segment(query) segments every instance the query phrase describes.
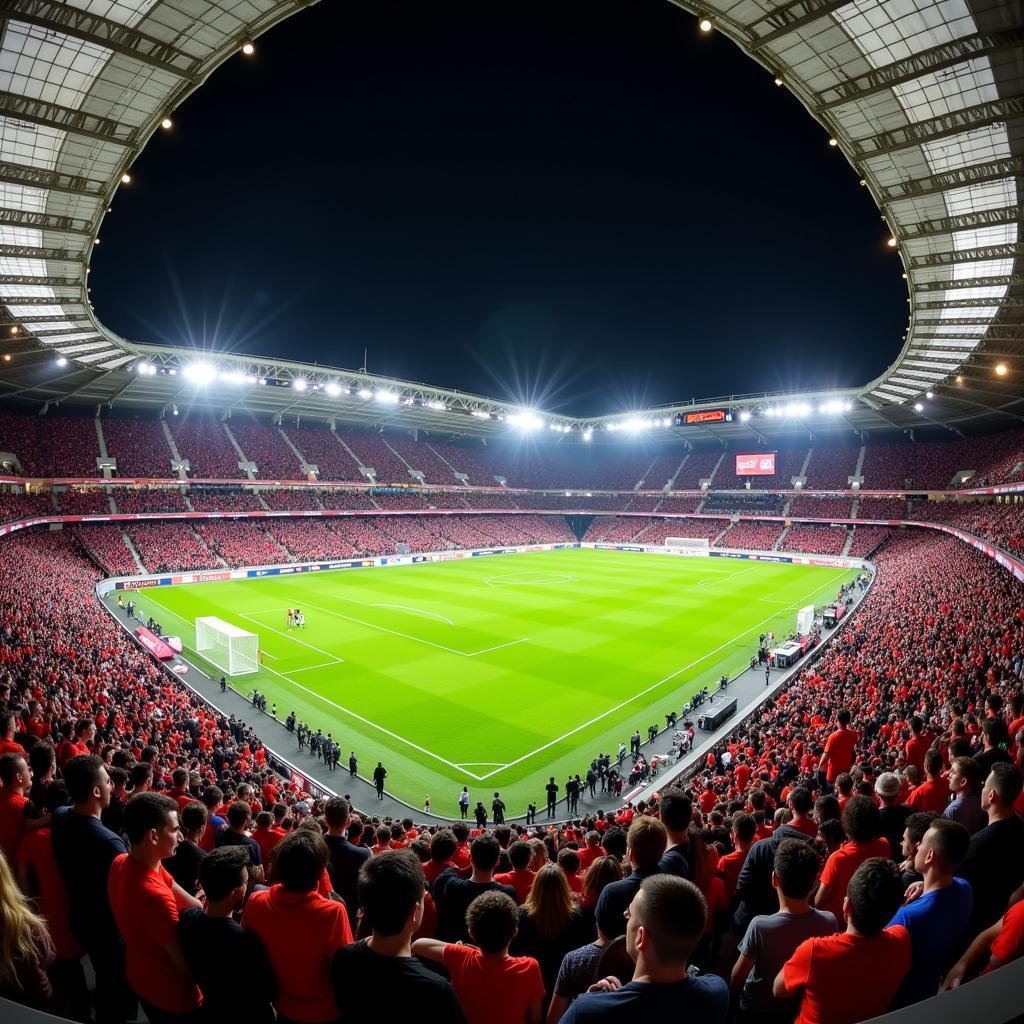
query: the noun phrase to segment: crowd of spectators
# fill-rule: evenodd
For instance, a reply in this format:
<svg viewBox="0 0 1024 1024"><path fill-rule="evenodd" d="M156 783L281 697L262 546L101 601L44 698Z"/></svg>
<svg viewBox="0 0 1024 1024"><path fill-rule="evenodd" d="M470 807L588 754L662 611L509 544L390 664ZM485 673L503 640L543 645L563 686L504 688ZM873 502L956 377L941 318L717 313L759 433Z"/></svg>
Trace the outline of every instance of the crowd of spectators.
<svg viewBox="0 0 1024 1024"><path fill-rule="evenodd" d="M10 491L0 491L0 522L11 521L33 515L47 515L55 512L51 493L15 494Z"/></svg>
<svg viewBox="0 0 1024 1024"><path fill-rule="evenodd" d="M430 445L401 438L389 438L388 445L414 470L421 472L425 483L447 485L457 485L459 482L452 467L445 462Z"/></svg>
<svg viewBox="0 0 1024 1024"><path fill-rule="evenodd" d="M684 462L677 475L673 486L674 490L691 490L699 488L702 480L710 479L713 485L717 482L713 475L720 461L724 464L728 458L728 452L723 459L723 453L714 451L695 451L690 453Z"/></svg>
<svg viewBox="0 0 1024 1024"><path fill-rule="evenodd" d="M802 517L828 519L846 519L851 517L853 501L849 498L835 498L804 496L793 497L790 502L786 513L787 517L796 519Z"/></svg>
<svg viewBox="0 0 1024 1024"><path fill-rule="evenodd" d="M265 507L261 502L259 496L252 491L246 490L217 490L209 488L192 488L188 492L189 501L194 511L236 513L265 511Z"/></svg>
<svg viewBox="0 0 1024 1024"><path fill-rule="evenodd" d="M247 460L256 464L258 478L265 480L293 480L302 479L301 463L283 437L280 428L268 425L232 423L230 429Z"/></svg>
<svg viewBox="0 0 1024 1024"><path fill-rule="evenodd" d="M360 482L364 480L357 462L339 440L338 436L333 431L311 428L289 428L285 432L293 444L302 454L307 463L318 467L318 479L324 480Z"/></svg>
<svg viewBox="0 0 1024 1024"><path fill-rule="evenodd" d="M183 571L208 568L223 567L222 563L190 525L183 522L131 522L126 525L126 532L149 572Z"/></svg>
<svg viewBox="0 0 1024 1024"><path fill-rule="evenodd" d="M660 455L656 457L644 472L641 484L641 490L661 490L674 479L685 459L677 453L667 455Z"/></svg>
<svg viewBox="0 0 1024 1024"><path fill-rule="evenodd" d="M175 418L170 427L172 436L181 458L189 461L189 477L194 478L213 478L236 479L244 475L239 468L240 457L230 440L223 422L215 420Z"/></svg>
<svg viewBox="0 0 1024 1024"><path fill-rule="evenodd" d="M893 534L893 530L883 527L859 526L854 529L853 539L847 555L854 557L868 557Z"/></svg>
<svg viewBox="0 0 1024 1024"><path fill-rule="evenodd" d="M43 417L0 411L0 451L9 452L17 457L24 476L48 477L67 476L97 476L96 460L100 453L94 419L59 415Z"/></svg>
<svg viewBox="0 0 1024 1024"><path fill-rule="evenodd" d="M148 418L130 419L111 417L100 421L108 456L116 460L117 476L123 478L135 477L142 478L167 479L174 476L170 468L173 454L163 429L163 422ZM94 465L86 475L93 476L98 474ZM237 467L232 475L239 475Z"/></svg>
<svg viewBox="0 0 1024 1024"><path fill-rule="evenodd" d="M859 446L815 446L807 467L805 487L833 490L847 489L849 485L849 478L854 475L860 452Z"/></svg>
<svg viewBox="0 0 1024 1024"><path fill-rule="evenodd" d="M70 527L69 530L96 564L109 576L133 575L139 573L139 567L126 543L124 534L118 525L96 525Z"/></svg>
<svg viewBox="0 0 1024 1024"><path fill-rule="evenodd" d="M871 496L864 496L857 500L856 513L856 518L864 519L901 520L907 518L907 501L902 498L882 498Z"/></svg>
<svg viewBox="0 0 1024 1024"><path fill-rule="evenodd" d="M194 521L191 525L213 555L231 566L254 565L273 565L293 560L293 556L279 542L272 531L272 522L265 520L246 520L242 521L206 519ZM215 559L212 564L218 564Z"/></svg>
<svg viewBox="0 0 1024 1024"><path fill-rule="evenodd" d="M743 520L738 523L731 525L728 530L715 541L715 547L761 550L766 551L773 550L783 532L784 524L780 522L762 522L751 520Z"/></svg>
<svg viewBox="0 0 1024 1024"><path fill-rule="evenodd" d="M1001 503L974 503L913 501L909 515L910 520L943 523L977 535L986 540L1016 554L1024 553L1024 503L1008 500Z"/></svg>
<svg viewBox="0 0 1024 1024"><path fill-rule="evenodd" d="M95 973L93 1004L98 1024L130 1020L137 997L152 1024L185 1024L199 1011L315 1024L368 1016L393 1003L440 1021L599 1022L673 1014L723 1024L732 999L744 1019L857 1022L961 984L1024 954L1024 781L1024 589L1008 572L956 539L924 531L901 531L878 554L876 581L846 628L821 655L652 801L550 825L440 825L361 814L344 797L319 802L270 768L263 745L240 723L216 714L130 643L93 597L98 575L67 533L27 532L6 540L0 572L0 901L14 954L0 965L0 993L83 1020L90 1010L80 960L87 954ZM558 529L549 517L452 517L517 531Z"/></svg>
<svg viewBox="0 0 1024 1024"><path fill-rule="evenodd" d="M117 512L127 514L173 512L189 512L183 492L175 487L132 489L120 487L112 490Z"/></svg>
<svg viewBox="0 0 1024 1024"><path fill-rule="evenodd" d="M848 536L846 527L831 527L822 525L797 523L789 529L781 546L788 551L838 555L842 553Z"/></svg>
<svg viewBox="0 0 1024 1024"><path fill-rule="evenodd" d="M347 445L356 456L362 466L375 470L377 483L384 485L393 483L406 484L413 482L408 467L395 452L391 449L383 438L375 435L363 435L347 434L344 439Z"/></svg>

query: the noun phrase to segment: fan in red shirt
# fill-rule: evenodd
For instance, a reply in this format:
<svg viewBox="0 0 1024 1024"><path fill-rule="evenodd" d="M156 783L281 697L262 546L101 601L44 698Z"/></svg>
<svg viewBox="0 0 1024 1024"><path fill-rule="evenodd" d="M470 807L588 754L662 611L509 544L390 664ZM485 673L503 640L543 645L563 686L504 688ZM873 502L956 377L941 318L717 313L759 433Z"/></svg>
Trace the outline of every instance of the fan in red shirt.
<svg viewBox="0 0 1024 1024"><path fill-rule="evenodd" d="M585 872L595 860L606 855L606 852L601 844L601 833L595 829L587 833L585 846L579 849L578 853L580 861L580 871Z"/></svg>
<svg viewBox="0 0 1024 1024"><path fill-rule="evenodd" d="M930 748L934 738L932 734L924 729L924 723L919 716L914 715L910 719L909 724L912 735L905 745L905 750L907 763L916 765L919 770L923 771L925 754Z"/></svg>
<svg viewBox="0 0 1024 1024"><path fill-rule="evenodd" d="M118 855L112 863L108 880L108 893L111 909L126 946L128 982L142 1003L151 1021L165 1020L164 1014L186 1014L198 1009L201 997L188 969L177 936L179 910L202 905L175 883L160 861L173 856L179 841L177 804L165 795L146 792L132 797L125 806L124 829L130 844L130 853Z"/></svg>
<svg viewBox="0 0 1024 1024"><path fill-rule="evenodd" d="M23 746L14 740L15 730L15 717L13 711L4 711L0 716L0 756L7 753L26 754Z"/></svg>
<svg viewBox="0 0 1024 1024"><path fill-rule="evenodd" d="M522 905L530 891L536 872L528 869L533 853L531 844L521 841L516 841L509 846L508 855L512 867L511 871L493 875L495 882L510 886L515 890L517 903Z"/></svg>
<svg viewBox="0 0 1024 1024"><path fill-rule="evenodd" d="M891 854L890 842L881 835L882 825L879 808L873 800L866 796L855 796L850 799L843 813L843 827L848 839L841 847L830 855L821 876L821 882L813 904L819 909L833 912L838 920L842 920L844 900L850 880L861 864L872 858L888 858Z"/></svg>
<svg viewBox="0 0 1024 1024"><path fill-rule="evenodd" d="M903 887L898 869L892 861L874 857L862 864L851 878L843 907L846 931L835 935L808 939L800 944L774 980L773 995L779 999L802 996L796 1024L853 1024L885 1013L911 965L911 944L909 932L901 926L885 927L903 901Z"/></svg>
<svg viewBox="0 0 1024 1024"><path fill-rule="evenodd" d="M330 860L328 848L319 831L301 827L286 836L276 848L271 889L251 894L241 924L261 939L274 968L279 987L274 1003L279 1017L310 1024L338 1020L340 1013L336 1003L329 970L333 953L354 940L345 906L321 896L316 890Z"/></svg>
<svg viewBox="0 0 1024 1024"><path fill-rule="evenodd" d="M942 758L938 750L930 749L924 754L924 771L927 779L910 793L907 802L915 812L931 812L941 815L949 802L950 792L948 782L941 776L942 766Z"/></svg>
<svg viewBox="0 0 1024 1024"><path fill-rule="evenodd" d="M10 864L15 864L19 847L29 825L28 814L32 814L32 805L25 795L31 786L32 774L24 756L17 753L7 753L0 756L0 825L0 849L6 856ZM33 828L46 823L46 819L33 818Z"/></svg>
<svg viewBox="0 0 1024 1024"><path fill-rule="evenodd" d="M830 734L826 742L823 755L818 767L826 772L826 780L831 783L843 772L848 772L853 762L853 754L859 737L858 733L850 728L851 714L847 708L838 710L837 717L839 728Z"/></svg>
<svg viewBox="0 0 1024 1024"><path fill-rule="evenodd" d="M747 855L755 840L756 822L752 815L737 811L732 820L732 839L734 851L719 858L718 871L724 883L726 898L731 901L735 893L739 876Z"/></svg>
<svg viewBox="0 0 1024 1024"><path fill-rule="evenodd" d="M514 901L503 892L492 891L476 896L467 910L467 925L474 947L431 939L417 939L413 944L413 954L444 964L469 1024L539 1024L545 989L538 961L531 957L509 957L508 947L517 930L518 914Z"/></svg>

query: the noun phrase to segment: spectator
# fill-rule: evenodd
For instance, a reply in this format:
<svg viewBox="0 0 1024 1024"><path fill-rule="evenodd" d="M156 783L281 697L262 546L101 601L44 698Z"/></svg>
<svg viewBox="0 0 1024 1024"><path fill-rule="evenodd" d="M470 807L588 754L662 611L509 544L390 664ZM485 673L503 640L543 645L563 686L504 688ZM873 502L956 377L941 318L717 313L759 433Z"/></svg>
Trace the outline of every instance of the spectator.
<svg viewBox="0 0 1024 1024"><path fill-rule="evenodd" d="M837 728L827 738L819 764L818 769L825 772L826 781L831 785L841 773L848 772L853 762L853 756L859 737L858 733L849 727L852 717L849 708L841 708L837 714Z"/></svg>
<svg viewBox="0 0 1024 1024"><path fill-rule="evenodd" d="M317 890L326 870L329 856L327 845L319 833L300 827L285 837L275 850L274 875L270 889L253 892L246 905L241 924L263 942L278 982L278 990L273 1002L280 1020L317 1024L336 1021L339 1015L329 972L331 958L340 947L354 941L344 904L325 898Z"/></svg>
<svg viewBox="0 0 1024 1024"><path fill-rule="evenodd" d="M208 855L199 844L206 827L207 815L206 807L201 803L194 801L184 805L179 812L180 829L182 837L174 853L163 865L178 885L191 896L196 896L200 862Z"/></svg>
<svg viewBox="0 0 1024 1024"><path fill-rule="evenodd" d="M53 993L47 970L55 960L55 949L43 919L32 911L16 882L6 857L0 853L0 996L37 1009L47 1009Z"/></svg>
<svg viewBox="0 0 1024 1024"><path fill-rule="evenodd" d="M734 897L739 876L748 854L753 845L756 828L756 822L752 815L737 811L732 818L730 837L733 847L733 851L719 858L717 870L724 883L725 895L730 904Z"/></svg>
<svg viewBox="0 0 1024 1024"><path fill-rule="evenodd" d="M925 781L915 788L910 794L907 801L914 812L931 812L939 815L944 812L949 801L949 785L942 775L942 756L938 750L930 749L924 754L923 763Z"/></svg>
<svg viewBox="0 0 1024 1024"><path fill-rule="evenodd" d="M733 967L730 981L732 989L740 991L739 1002L741 1009L752 1023L792 1020L798 1009L796 1001L776 999L772 990L776 976L801 943L810 938L832 935L838 930L838 922L832 913L813 909L808 899L816 881L819 868L818 856L809 844L792 839L782 841L775 852L772 882L778 893L780 911L774 914L758 916L753 919L739 945L739 957Z"/></svg>
<svg viewBox="0 0 1024 1024"><path fill-rule="evenodd" d="M493 874L501 853L500 845L494 835L486 834L475 838L470 846L471 870L468 878L454 868L442 872L437 878L433 887L433 899L437 906L438 920L436 935L440 939L449 943L467 939L466 911L477 896L490 891L503 892L514 900L516 893L512 887L494 881Z"/></svg>
<svg viewBox="0 0 1024 1024"><path fill-rule="evenodd" d="M566 953L559 968L553 989L550 994L550 1001L546 1018L546 1024L557 1024L572 1001L587 991L597 980L597 971L600 958L609 945L609 939L597 928L597 938L592 942Z"/></svg>
<svg viewBox="0 0 1024 1024"><path fill-rule="evenodd" d="M792 839L808 844L812 841L807 834L787 824L782 824L769 837L755 842L746 856L737 881L735 896L737 902L732 925L738 935L744 934L754 916L775 914L779 908L778 894L772 880L776 852L783 841Z"/></svg>
<svg viewBox="0 0 1024 1024"><path fill-rule="evenodd" d="M808 939L801 943L776 977L773 986L774 997L782 999L801 997L800 1008L795 1024L809 1024L826 1021L830 1024L852 1024L880 1015L887 1010L911 965L911 945L909 933L901 926L886 927L901 904L903 894L898 870L891 860L880 856L864 861L853 874L842 906L846 930L836 935Z"/></svg>
<svg viewBox="0 0 1024 1024"><path fill-rule="evenodd" d="M525 902L532 888L537 872L530 869L530 864L533 858L533 850L530 843L519 841L512 843L507 854L512 870L494 875L494 881L510 887L514 890L517 903L521 905Z"/></svg>
<svg viewBox="0 0 1024 1024"><path fill-rule="evenodd" d="M178 933L185 960L203 995L201 1018L212 1023L239 1018L249 1024L275 1024L271 1003L277 987L273 970L262 944L255 934L242 928L232 916L242 908L249 882L247 853L238 846L219 847L198 864L198 877L207 901L204 909L188 908L180 914Z"/></svg>
<svg viewBox="0 0 1024 1024"><path fill-rule="evenodd" d="M346 1019L367 1021L378 1017L382 996L395 1005L413 1008L425 1021L456 1024L462 1021L461 1010L451 985L421 965L412 954L412 937L423 922L426 881L420 863L410 851L387 851L363 863L358 879L358 898L370 936L351 945L341 947L333 956L330 971L336 1001Z"/></svg>
<svg viewBox="0 0 1024 1024"><path fill-rule="evenodd" d="M107 883L113 861L128 851L124 840L100 823L101 812L109 804L112 790L110 778L100 758L94 755L82 755L70 759L65 766L64 775L73 806L55 811L51 823L54 854L68 895L69 921L72 935L89 956L95 975L94 1005L97 1024L118 1024L135 1016L135 999L127 984L124 941L117 926L108 896Z"/></svg>
<svg viewBox="0 0 1024 1024"><path fill-rule="evenodd" d="M922 876L918 872L915 865L917 852L926 833L936 815L929 812L917 812L907 817L901 848L901 852L903 859L900 865L904 886L908 887L915 882L922 881Z"/></svg>
<svg viewBox="0 0 1024 1024"><path fill-rule="evenodd" d="M707 1024L723 1024L729 1005L728 988L723 980L713 975L693 976L688 973L688 959L705 932L706 906L699 890L689 881L671 875L662 874L645 878L627 909L626 948L635 965L632 981L624 986L614 975L604 978L570 1005L561 1021L573 1024L692 1019Z"/></svg>
<svg viewBox="0 0 1024 1024"><path fill-rule="evenodd" d="M892 859L898 862L906 820L912 812L912 808L907 804L898 802L902 786L899 776L891 772L882 772L875 783L875 794L881 806L879 813L882 837L888 841Z"/></svg>
<svg viewBox="0 0 1024 1024"><path fill-rule="evenodd" d="M625 913L645 878L661 873L660 860L664 855L668 836L665 827L659 820L646 816L635 817L627 832L627 861L632 870L630 874L620 881L608 884L602 891L595 910L595 919L601 930L611 939L626 933Z"/></svg>
<svg viewBox="0 0 1024 1024"><path fill-rule="evenodd" d="M867 796L855 796L848 802L843 814L843 827L848 839L841 848L830 855L821 876L821 882L813 903L817 908L831 911L839 922L843 919L843 904L848 884L858 867L868 859L879 857L891 858L891 848L888 840L881 836L881 819L879 807Z"/></svg>
<svg viewBox="0 0 1024 1024"><path fill-rule="evenodd" d="M513 957L509 955L509 946L516 934L517 908L513 898L501 891L486 891L474 898L466 912L466 927L472 946L424 938L414 941L412 950L417 955L442 964L447 969L468 1024L540 1024L545 991L540 969L536 960L530 957Z"/></svg>
<svg viewBox="0 0 1024 1024"><path fill-rule="evenodd" d="M110 905L119 930L124 937L127 957L127 980L142 1004L151 1024L174 1024L192 1019L200 1004L200 994L194 983L177 936L179 910L201 904L176 884L161 862L173 855L179 840L177 803L163 794L141 793L129 799L125 812L125 831L130 844L130 853L120 855L112 862L107 886Z"/></svg>
<svg viewBox="0 0 1024 1024"><path fill-rule="evenodd" d="M233 802L228 809L227 822L229 827L219 830L216 834L215 844L218 849L230 845L242 847L248 851L251 875L254 882L259 883L264 880L261 851L258 843L249 836L247 830L252 814L251 805L240 799Z"/></svg>
<svg viewBox="0 0 1024 1024"><path fill-rule="evenodd" d="M331 797L324 806L324 816L328 831L324 838L329 852L328 869L334 891L341 896L351 917L359 911L358 882L361 867L373 856L365 846L356 846L348 840L348 832L351 822L351 808L349 802L341 797Z"/></svg>
<svg viewBox="0 0 1024 1024"><path fill-rule="evenodd" d="M985 974L1001 966L1024 956L1024 900L1018 900L1002 918L989 928L979 933L963 956L952 968L943 983L943 991L958 987L984 959L989 956L981 972Z"/></svg>
<svg viewBox="0 0 1024 1024"><path fill-rule="evenodd" d="M972 937L998 920L1006 911L1010 896L1024 881L1024 820L1012 810L1024 784L1020 771L1014 765L1003 762L995 765L984 784L981 799L989 824L973 835L968 850L956 874L970 883L974 898L972 917L968 929L968 937Z"/></svg>
<svg viewBox="0 0 1024 1024"><path fill-rule="evenodd" d="M951 764L948 780L949 788L953 798L943 812L943 817L963 824L972 835L986 825L986 815L981 805L980 792L981 777L979 766L973 758L963 756L954 758Z"/></svg>
<svg viewBox="0 0 1024 1024"><path fill-rule="evenodd" d="M558 865L549 863L539 868L526 899L519 910L517 932L510 948L513 955L533 957L539 963L546 993L551 993L563 959L568 952L584 944L593 936L593 932L576 906L570 887L563 871Z"/></svg>
<svg viewBox="0 0 1024 1024"><path fill-rule="evenodd" d="M16 753L7 753L0 756L0 850L7 858L9 864L16 863L18 849L30 822L35 826L46 823L46 819L41 819L26 795L31 787L32 777L25 755Z"/></svg>
<svg viewBox="0 0 1024 1024"><path fill-rule="evenodd" d="M662 793L659 803L659 812L662 823L666 829L668 846L658 866L662 872L693 880L689 832L692 816L692 800L678 789L671 788Z"/></svg>
<svg viewBox="0 0 1024 1024"><path fill-rule="evenodd" d="M903 1006L934 996L958 948L970 919L973 900L970 885L953 874L967 853L970 837L963 825L943 819L935 819L916 850L915 868L923 877L922 894L898 910L889 924L905 927L911 936L912 965L897 994L894 1006Z"/></svg>

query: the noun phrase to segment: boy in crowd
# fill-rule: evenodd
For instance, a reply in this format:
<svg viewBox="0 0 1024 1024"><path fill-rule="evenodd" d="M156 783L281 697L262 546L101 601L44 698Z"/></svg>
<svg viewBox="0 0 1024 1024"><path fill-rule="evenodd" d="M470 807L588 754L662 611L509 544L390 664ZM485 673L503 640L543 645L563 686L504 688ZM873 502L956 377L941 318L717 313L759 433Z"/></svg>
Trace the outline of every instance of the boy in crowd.
<svg viewBox="0 0 1024 1024"><path fill-rule="evenodd" d="M780 844L775 854L772 884L777 891L780 909L776 914L758 916L753 919L739 946L739 957L731 973L731 988L740 991L740 1008L753 1020L766 1022L792 1020L797 1010L796 1001L782 1001L773 996L772 987L777 974L799 945L806 939L834 934L838 929L838 922L832 913L810 908L809 895L815 884L819 867L819 859L812 845L790 838Z"/></svg>
<svg viewBox="0 0 1024 1024"><path fill-rule="evenodd" d="M180 914L178 933L185 959L203 995L201 1018L212 1023L233 1019L243 1020L248 1024L275 1024L271 1002L276 992L276 982L272 967L261 942L253 933L245 930L234 920L233 914L242 907L248 884L248 860L246 851L239 847L227 846L215 850L198 865L198 877L207 901L205 909L189 908ZM247 979L244 985L237 984L240 978Z"/></svg>
<svg viewBox="0 0 1024 1024"><path fill-rule="evenodd" d="M409 850L387 851L365 862L359 872L358 897L363 915L361 923L371 931L370 937L339 949L334 955L330 969L336 1000L346 1019L368 1021L378 1016L382 994L393 1004L413 1007L426 1020L440 1024L462 1024L462 1014L452 986L419 963L412 954L412 936L422 925L426 880L419 859Z"/></svg>
<svg viewBox="0 0 1024 1024"><path fill-rule="evenodd" d="M531 957L509 957L507 948L517 933L518 912L514 899L503 892L492 891L476 896L466 912L466 926L472 946L431 939L417 939L412 946L412 952L418 956L440 963L447 969L468 1024L540 1024L545 989L538 961Z"/></svg>
<svg viewBox="0 0 1024 1024"><path fill-rule="evenodd" d="M500 891L515 900L516 892L512 887L494 881L493 874L501 853L500 845L494 835L486 834L474 839L470 847L471 871L468 879L455 869L449 869L439 874L433 885L432 895L437 907L438 916L437 937L446 941L455 942L467 939L466 913L469 906L477 896L490 891Z"/></svg>
<svg viewBox="0 0 1024 1024"><path fill-rule="evenodd" d="M831 1024L852 1024L880 1015L888 1009L911 964L911 941L907 930L901 926L885 927L902 904L903 892L898 868L889 858L877 857L866 860L859 866L848 884L842 906L846 927L844 933L809 939L800 944L775 978L772 991L777 999L801 998L797 1024L827 1021Z"/></svg>
<svg viewBox="0 0 1024 1024"><path fill-rule="evenodd" d="M604 978L573 1002L561 1019L564 1024L585 1024L589 1022L633 1024L638 1021L699 1021L703 1024L723 1024L729 1007L728 987L722 979L713 975L689 975L688 961L704 931L707 913L706 901L693 883L673 875L661 874L644 879L627 910L626 952L635 965L632 981L624 986L614 975Z"/></svg>

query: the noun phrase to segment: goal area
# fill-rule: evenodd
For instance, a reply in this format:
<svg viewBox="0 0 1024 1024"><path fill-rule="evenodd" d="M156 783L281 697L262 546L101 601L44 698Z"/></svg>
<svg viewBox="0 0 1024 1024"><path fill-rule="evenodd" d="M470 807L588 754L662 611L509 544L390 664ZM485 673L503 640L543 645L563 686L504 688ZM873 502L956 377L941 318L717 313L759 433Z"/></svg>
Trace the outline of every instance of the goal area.
<svg viewBox="0 0 1024 1024"><path fill-rule="evenodd" d="M200 617L195 620L196 652L227 675L234 676L257 672L259 668L259 635L241 629L216 617Z"/></svg>
<svg viewBox="0 0 1024 1024"><path fill-rule="evenodd" d="M710 539L706 537L695 538L685 537L666 537L664 541L664 548L672 550L698 550L707 551L710 547Z"/></svg>

